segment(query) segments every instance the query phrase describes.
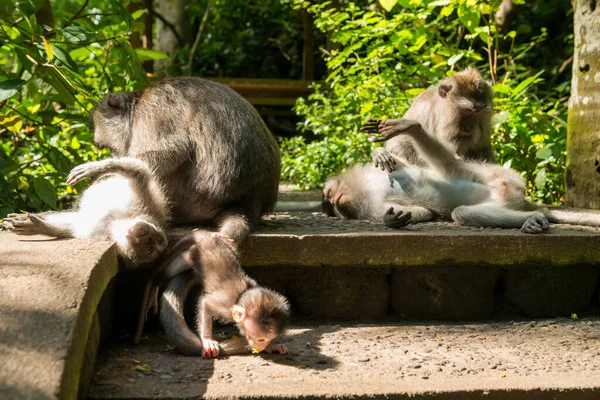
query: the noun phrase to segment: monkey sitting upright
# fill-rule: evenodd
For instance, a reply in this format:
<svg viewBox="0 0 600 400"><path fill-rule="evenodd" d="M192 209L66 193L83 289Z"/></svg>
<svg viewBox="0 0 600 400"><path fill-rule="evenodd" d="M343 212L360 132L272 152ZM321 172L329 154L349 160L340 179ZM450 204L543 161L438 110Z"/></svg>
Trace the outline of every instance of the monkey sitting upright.
<svg viewBox="0 0 600 400"><path fill-rule="evenodd" d="M217 358L221 350L228 355L242 353L249 347L257 351L287 353L287 346L270 343L284 330L289 314L289 306L285 297L271 290L258 286L256 282L245 274L237 260L234 246L218 234L196 231L180 240L175 246L160 270L157 281L167 281L175 276L167 286L162 296L160 307L160 319L169 340L181 352L187 355L201 355L205 358ZM202 285L202 292L197 305L197 324L200 338L190 331L183 316L183 306L189 290L196 282ZM244 337L241 341L230 341L221 345L212 338L212 323L215 318L223 322L235 322Z"/></svg>
<svg viewBox="0 0 600 400"><path fill-rule="evenodd" d="M427 165L423 168L404 164L400 159L396 159L395 170L389 175L373 167L354 167L346 173L328 182L323 192L323 208L328 215L336 215L346 218L371 219L383 218L386 225L396 228L433 219L438 216L444 219L450 219L461 225L481 227L519 228L526 233L539 233L549 228L549 222L595 226L600 226L600 215L539 209L525 199L526 184L519 174L509 169L493 164L461 160L436 139L429 136L418 122L400 118L393 126L384 126L374 132L382 134L373 141L384 141L402 134L414 142L416 149ZM394 214L394 209L400 210Z"/></svg>
<svg viewBox="0 0 600 400"><path fill-rule="evenodd" d="M50 212L38 214L11 214L2 222L7 228L20 235L45 235L55 237L66 237L111 239L117 243L120 254L129 262L136 266L154 261L166 247L167 240L163 230L169 219L168 204L161 187L148 166L140 160L129 158L121 158L92 162L75 167L68 176L67 183L73 185L84 179L90 179L96 182L85 191L74 209L68 212ZM105 175L111 175L105 179L98 180Z"/></svg>
<svg viewBox="0 0 600 400"><path fill-rule="evenodd" d="M428 89L416 97L403 118L419 122L427 134L435 138L450 151L467 160L495 162L495 158L491 143L493 104L493 93L490 86L476 69L470 67L442 81L436 87ZM413 143L407 137L399 135L386 142L385 148L379 148L373 151L372 155L375 166L392 172L397 159L406 164L425 167L424 161L414 147ZM389 119L385 120L370 120L362 130L372 130L380 126L392 127L396 124L402 124L402 119Z"/></svg>

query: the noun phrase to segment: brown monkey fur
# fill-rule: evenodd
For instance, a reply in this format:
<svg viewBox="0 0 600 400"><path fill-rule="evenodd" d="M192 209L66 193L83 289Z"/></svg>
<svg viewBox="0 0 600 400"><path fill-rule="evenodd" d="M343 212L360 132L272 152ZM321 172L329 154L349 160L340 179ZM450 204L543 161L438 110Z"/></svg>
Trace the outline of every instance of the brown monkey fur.
<svg viewBox="0 0 600 400"><path fill-rule="evenodd" d="M443 144L446 148L464 159L495 162L495 158L491 143L493 104L493 93L490 86L476 69L470 67L441 81L438 85L423 92L415 98L403 118L419 122L426 132ZM392 172L396 157L400 158L404 163L424 167L424 162L415 149L413 144L407 137L400 135L388 140L383 148L376 149L372 154L375 165ZM387 120L370 120L362 129L368 132L376 132L378 128L389 127L401 123L402 119L389 119Z"/></svg>

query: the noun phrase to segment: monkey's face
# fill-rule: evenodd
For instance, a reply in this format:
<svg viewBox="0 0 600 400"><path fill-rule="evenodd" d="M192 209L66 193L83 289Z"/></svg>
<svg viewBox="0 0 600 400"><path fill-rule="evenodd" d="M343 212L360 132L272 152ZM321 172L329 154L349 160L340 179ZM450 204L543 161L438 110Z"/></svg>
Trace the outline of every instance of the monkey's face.
<svg viewBox="0 0 600 400"><path fill-rule="evenodd" d="M267 348L267 347L278 335L274 332L267 332L262 328L260 323L256 319L248 317L239 323L238 322L238 327L240 331L246 338L250 347L261 351Z"/></svg>
<svg viewBox="0 0 600 400"><path fill-rule="evenodd" d="M492 107L493 93L490 86L483 79L458 88L455 94L454 92L455 101L461 113L465 115L472 115L492 112Z"/></svg>
<svg viewBox="0 0 600 400"><path fill-rule="evenodd" d="M129 116L133 97L125 93L112 93L105 96L94 108L92 112L91 118L94 129L94 143L100 148L107 148L111 150L115 156L123 156L127 154L127 148L129 144L130 130Z"/></svg>

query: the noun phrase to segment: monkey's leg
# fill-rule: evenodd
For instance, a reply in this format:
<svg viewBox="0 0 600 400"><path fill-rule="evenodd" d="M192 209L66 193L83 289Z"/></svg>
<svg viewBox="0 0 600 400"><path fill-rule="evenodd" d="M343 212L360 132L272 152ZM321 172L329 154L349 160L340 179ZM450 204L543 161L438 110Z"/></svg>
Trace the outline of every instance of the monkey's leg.
<svg viewBox="0 0 600 400"><path fill-rule="evenodd" d="M76 212L63 212L61 213L50 213L34 214L30 213L24 214L9 214L4 220L4 226L19 235L44 235L53 237L64 238L75 237L74 230L74 225L80 215Z"/></svg>
<svg viewBox="0 0 600 400"><path fill-rule="evenodd" d="M520 228L525 233L540 233L550 228L547 219L542 212L536 211L520 211L508 209L494 203L485 203L472 206L461 206L456 208L452 213L452 220L461 225L481 227L514 228Z"/></svg>
<svg viewBox="0 0 600 400"><path fill-rule="evenodd" d="M218 215L217 220L219 227L219 234L223 235L225 239L230 238L237 248L248 235L251 229L250 221L244 214L237 210L232 209L224 211Z"/></svg>
<svg viewBox="0 0 600 400"><path fill-rule="evenodd" d="M133 219L118 219L110 222L109 228L110 238L116 242L122 254L129 259L136 265L150 262L155 260L165 248L167 244L167 240L165 234L153 224L141 218Z"/></svg>
<svg viewBox="0 0 600 400"><path fill-rule="evenodd" d="M429 210L423 207L415 206L407 206L399 204L386 203L386 207L389 207L383 216L383 220L386 226L396 229L404 227L412 223L419 223L432 220L434 217L433 213ZM394 213L394 209L400 210Z"/></svg>
<svg viewBox="0 0 600 400"><path fill-rule="evenodd" d="M91 162L77 166L72 169L67 179L68 185L73 185L84 179L96 180L105 175L112 174L119 174L130 179L132 187L140 202L145 205L148 209L149 214L154 216L161 221L166 221L167 207L167 201L161 188L152 171L146 163L140 160L133 158L121 158L117 159L108 159L100 161Z"/></svg>

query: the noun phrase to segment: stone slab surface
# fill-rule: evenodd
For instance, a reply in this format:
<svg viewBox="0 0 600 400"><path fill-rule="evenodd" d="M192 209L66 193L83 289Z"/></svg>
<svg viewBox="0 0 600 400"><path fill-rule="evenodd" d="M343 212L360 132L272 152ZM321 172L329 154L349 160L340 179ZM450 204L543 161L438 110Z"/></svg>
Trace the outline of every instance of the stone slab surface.
<svg viewBox="0 0 600 400"><path fill-rule="evenodd" d="M59 240L36 236L22 237L6 232L0 232L0 399L25 399L76 398L87 339L97 305L108 282L116 275L118 268L116 251L111 243L82 240Z"/></svg>
<svg viewBox="0 0 600 400"><path fill-rule="evenodd" d="M197 399L350 398L489 399L600 399L600 319L559 319L532 321L510 321L470 324L437 324L433 323L401 324L340 324L333 321L297 321L279 341L286 344L290 351L287 356L265 355L234 356L224 359L208 360L180 355L170 347L161 334L150 334L140 346L134 346L126 339L101 351L89 395L92 399Z"/></svg>

